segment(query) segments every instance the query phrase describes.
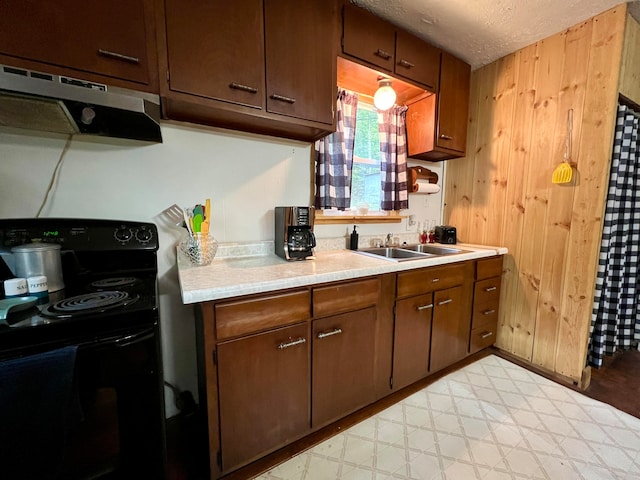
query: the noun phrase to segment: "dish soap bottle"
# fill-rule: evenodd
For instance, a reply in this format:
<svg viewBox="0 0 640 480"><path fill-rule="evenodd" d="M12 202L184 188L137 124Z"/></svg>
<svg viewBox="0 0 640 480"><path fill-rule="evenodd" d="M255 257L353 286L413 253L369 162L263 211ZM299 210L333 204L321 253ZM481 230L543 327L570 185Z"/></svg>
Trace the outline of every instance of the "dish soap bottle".
<svg viewBox="0 0 640 480"><path fill-rule="evenodd" d="M353 250L357 250L358 248L358 234L356 231L356 226L354 225L353 231L350 236L350 249Z"/></svg>

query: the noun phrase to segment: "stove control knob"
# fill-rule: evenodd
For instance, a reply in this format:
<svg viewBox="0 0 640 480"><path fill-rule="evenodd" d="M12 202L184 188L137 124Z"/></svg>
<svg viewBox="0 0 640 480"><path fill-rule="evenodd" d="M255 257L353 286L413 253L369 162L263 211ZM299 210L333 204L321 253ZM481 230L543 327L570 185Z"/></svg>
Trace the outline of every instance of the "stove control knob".
<svg viewBox="0 0 640 480"><path fill-rule="evenodd" d="M152 234L151 230L145 229L141 229L136 232L136 239L141 242L145 243L151 240L153 235Z"/></svg>
<svg viewBox="0 0 640 480"><path fill-rule="evenodd" d="M117 240L124 243L129 241L132 237L132 233L130 229L126 227L122 227L116 230L114 235Z"/></svg>

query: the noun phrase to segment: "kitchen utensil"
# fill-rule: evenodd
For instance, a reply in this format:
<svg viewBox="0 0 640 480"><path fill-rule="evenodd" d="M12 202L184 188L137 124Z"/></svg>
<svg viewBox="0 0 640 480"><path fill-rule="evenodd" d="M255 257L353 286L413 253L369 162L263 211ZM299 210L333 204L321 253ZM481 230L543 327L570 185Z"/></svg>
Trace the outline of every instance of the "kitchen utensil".
<svg viewBox="0 0 640 480"><path fill-rule="evenodd" d="M573 109L569 109L567 121L567 136L565 144L565 149L563 157L563 162L557 166L552 175L552 182L555 184L571 183L573 170L570 163L571 155L572 127L573 125Z"/></svg>
<svg viewBox="0 0 640 480"><path fill-rule="evenodd" d="M182 217L185 225L188 231L190 236L193 235L193 230L192 230L190 218L188 216L186 209L181 209L182 213Z"/></svg>
<svg viewBox="0 0 640 480"><path fill-rule="evenodd" d="M39 298L32 296L27 296L25 297L19 297L8 299L0 300L0 323L6 323L5 321L8 315L12 311L18 311L27 309L35 305Z"/></svg>
<svg viewBox="0 0 640 480"><path fill-rule="evenodd" d="M48 287L48 292L55 292L63 289L64 285L62 269L61 252L61 245L53 243L29 243L17 246L11 249L15 262L15 276L25 278L42 275L47 277Z"/></svg>
<svg viewBox="0 0 640 480"><path fill-rule="evenodd" d="M175 225L179 227L183 226L183 220L188 226L188 223L184 217L184 210L176 204L174 204L162 211L160 215L164 218L170 223Z"/></svg>

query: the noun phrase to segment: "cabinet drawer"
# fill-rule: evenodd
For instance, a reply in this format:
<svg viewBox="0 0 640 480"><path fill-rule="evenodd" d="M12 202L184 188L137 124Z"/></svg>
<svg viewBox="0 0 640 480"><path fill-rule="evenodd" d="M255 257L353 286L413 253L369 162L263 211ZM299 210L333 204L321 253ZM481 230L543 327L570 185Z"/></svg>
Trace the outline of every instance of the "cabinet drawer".
<svg viewBox="0 0 640 480"><path fill-rule="evenodd" d="M501 256L491 258L478 260L476 265L476 280L481 280L502 275L503 257Z"/></svg>
<svg viewBox="0 0 640 480"><path fill-rule="evenodd" d="M253 299L222 303L215 305L216 333L218 339L222 339L242 335L310 319L310 296L308 290L291 293L267 296Z"/></svg>
<svg viewBox="0 0 640 480"><path fill-rule="evenodd" d="M397 294L398 298L416 295L444 289L463 284L467 280L472 278L473 272L472 267L474 263L468 262L469 263L455 264L404 272L398 274L397 288L398 290Z"/></svg>
<svg viewBox="0 0 640 480"><path fill-rule="evenodd" d="M380 280L376 278L367 280L357 281L324 287L316 288L313 291L313 313L314 317L318 317L356 310L376 305L378 301L380 292Z"/></svg>
<svg viewBox="0 0 640 480"><path fill-rule="evenodd" d="M471 333L470 346L469 354L472 354L492 345L495 343L496 337L497 323L491 323L479 328L474 328Z"/></svg>
<svg viewBox="0 0 640 480"><path fill-rule="evenodd" d="M473 312L472 328L477 328L478 326L483 325L490 321L496 322L498 317L500 294L500 277L495 277L483 281L477 282L475 286Z"/></svg>

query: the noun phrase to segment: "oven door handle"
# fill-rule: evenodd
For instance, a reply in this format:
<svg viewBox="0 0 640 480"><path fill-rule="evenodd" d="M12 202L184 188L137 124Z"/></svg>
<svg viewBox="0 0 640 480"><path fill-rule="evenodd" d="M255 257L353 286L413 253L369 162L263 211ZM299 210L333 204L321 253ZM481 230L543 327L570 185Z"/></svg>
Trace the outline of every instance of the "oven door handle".
<svg viewBox="0 0 640 480"><path fill-rule="evenodd" d="M122 348L139 343L143 342L150 339L154 338L155 334L154 330L146 330L141 332L125 336L117 339L113 341L114 346L118 348Z"/></svg>

